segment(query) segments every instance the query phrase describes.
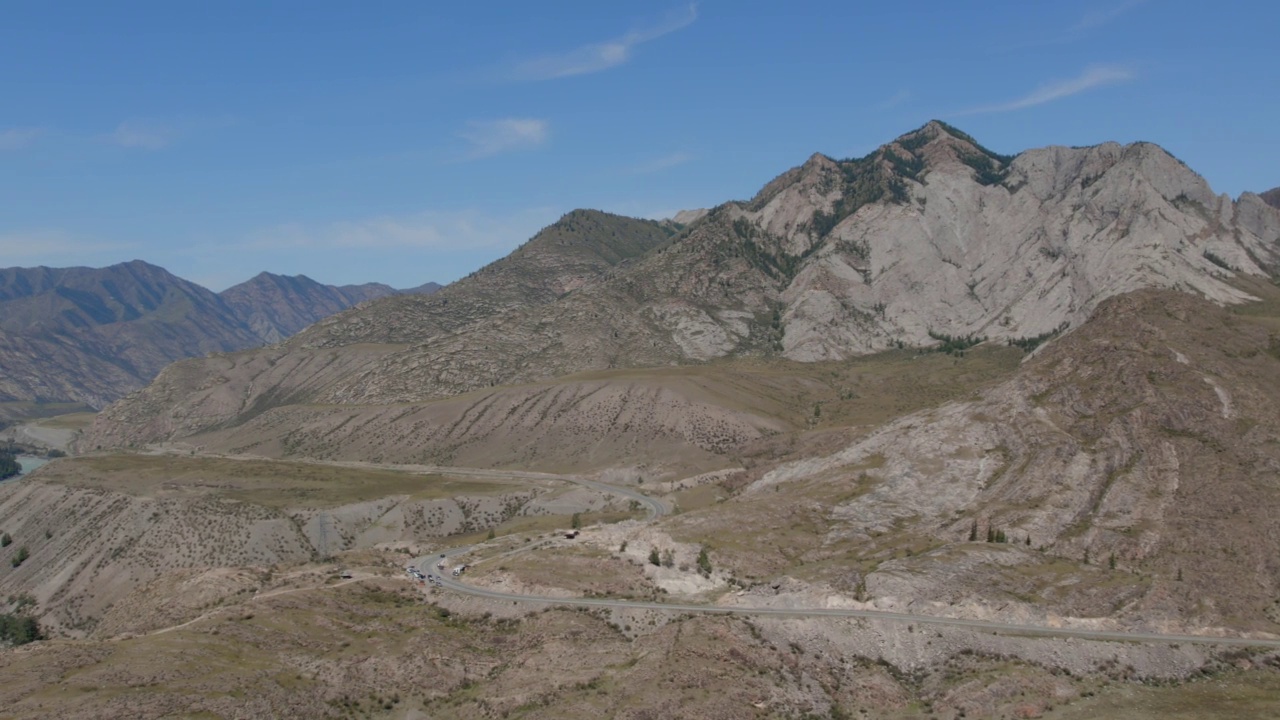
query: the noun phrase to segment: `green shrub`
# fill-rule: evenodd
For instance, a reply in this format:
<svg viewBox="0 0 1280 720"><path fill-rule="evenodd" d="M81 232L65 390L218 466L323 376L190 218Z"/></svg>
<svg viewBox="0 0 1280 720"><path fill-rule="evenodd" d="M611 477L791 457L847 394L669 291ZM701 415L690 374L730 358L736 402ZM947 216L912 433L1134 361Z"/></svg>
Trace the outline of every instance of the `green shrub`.
<svg viewBox="0 0 1280 720"><path fill-rule="evenodd" d="M43 639L42 632L37 621L28 615L7 614L0 614L0 644L20 645Z"/></svg>
<svg viewBox="0 0 1280 720"><path fill-rule="evenodd" d="M1063 332L1069 325L1065 321L1053 330L1035 336L1020 338L1012 338L1007 341L1008 345L1018 347L1025 352L1029 353L1036 349L1039 345Z"/></svg>
<svg viewBox="0 0 1280 720"><path fill-rule="evenodd" d="M931 330L927 332L931 338L940 342L941 344L930 349L936 352L944 352L951 355L962 354L966 350L987 340L986 336L979 336L972 334L961 336L935 332Z"/></svg>
<svg viewBox="0 0 1280 720"><path fill-rule="evenodd" d="M1211 251L1206 249L1202 253L1204 258L1220 268L1233 272L1238 272L1238 269L1232 266L1222 258Z"/></svg>

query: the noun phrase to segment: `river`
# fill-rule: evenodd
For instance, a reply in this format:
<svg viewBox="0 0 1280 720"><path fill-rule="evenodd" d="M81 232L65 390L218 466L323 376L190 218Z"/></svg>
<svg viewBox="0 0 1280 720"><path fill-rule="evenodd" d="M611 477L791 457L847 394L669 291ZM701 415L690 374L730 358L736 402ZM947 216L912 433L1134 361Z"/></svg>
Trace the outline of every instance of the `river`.
<svg viewBox="0 0 1280 720"><path fill-rule="evenodd" d="M16 459L22 468L22 474L27 474L50 461L48 459L34 456L24 455L18 455Z"/></svg>

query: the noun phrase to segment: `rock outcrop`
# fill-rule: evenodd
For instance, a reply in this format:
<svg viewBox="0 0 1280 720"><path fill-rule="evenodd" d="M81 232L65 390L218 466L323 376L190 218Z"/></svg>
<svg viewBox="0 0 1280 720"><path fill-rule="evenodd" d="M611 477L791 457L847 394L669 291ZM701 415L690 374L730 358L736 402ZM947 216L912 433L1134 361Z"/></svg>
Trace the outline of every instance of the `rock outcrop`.
<svg viewBox="0 0 1280 720"><path fill-rule="evenodd" d="M1261 193L1259 197L1265 202L1273 207L1280 208L1280 187L1278 187Z"/></svg>

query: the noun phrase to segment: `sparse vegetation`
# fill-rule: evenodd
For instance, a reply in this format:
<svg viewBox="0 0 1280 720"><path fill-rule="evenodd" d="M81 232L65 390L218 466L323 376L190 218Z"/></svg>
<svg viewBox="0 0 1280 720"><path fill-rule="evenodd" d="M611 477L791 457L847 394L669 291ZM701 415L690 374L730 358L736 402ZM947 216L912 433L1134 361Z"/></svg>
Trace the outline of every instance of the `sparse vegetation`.
<svg viewBox="0 0 1280 720"><path fill-rule="evenodd" d="M1035 336L1022 338L1010 338L1007 343L1011 346L1017 347L1027 353L1034 351L1038 346L1062 333L1070 326L1067 322L1064 322L1052 330Z"/></svg>
<svg viewBox="0 0 1280 720"><path fill-rule="evenodd" d="M42 631L36 619L28 615L17 613L2 613L0 617L0 645L21 645L43 639Z"/></svg>
<svg viewBox="0 0 1280 720"><path fill-rule="evenodd" d="M974 334L962 335L952 335L944 333L939 333L931 330L927 334L941 344L928 349L934 352L963 356L965 351L987 340L986 336L979 336Z"/></svg>
<svg viewBox="0 0 1280 720"><path fill-rule="evenodd" d="M20 463L17 462L16 455L12 452L8 450L0 450L0 480L14 476L20 473L22 469Z"/></svg>
<svg viewBox="0 0 1280 720"><path fill-rule="evenodd" d="M881 159L892 168L897 166L909 171L908 177L915 177L918 173L914 156L910 160L899 156L894 153L877 151L863 158L844 160L837 163L843 182L843 192L830 213L814 212L810 226L813 233L818 239L825 238L844 219L851 216L864 206L885 199L898 204L906 204L910 199L906 184L894 172L886 172L881 165Z"/></svg>
<svg viewBox="0 0 1280 720"><path fill-rule="evenodd" d="M964 154L959 159L974 170L974 176L976 181L985 186L997 185L1004 181L1008 171L1007 167L1002 167L991 155L977 153L975 154Z"/></svg>
<svg viewBox="0 0 1280 720"><path fill-rule="evenodd" d="M1204 258L1213 264L1225 270L1232 272L1239 272L1239 269L1231 265L1224 259L1210 250L1205 249L1202 254Z"/></svg>
<svg viewBox="0 0 1280 720"><path fill-rule="evenodd" d="M11 559L11 566L18 569L30 556L27 546L20 546Z"/></svg>

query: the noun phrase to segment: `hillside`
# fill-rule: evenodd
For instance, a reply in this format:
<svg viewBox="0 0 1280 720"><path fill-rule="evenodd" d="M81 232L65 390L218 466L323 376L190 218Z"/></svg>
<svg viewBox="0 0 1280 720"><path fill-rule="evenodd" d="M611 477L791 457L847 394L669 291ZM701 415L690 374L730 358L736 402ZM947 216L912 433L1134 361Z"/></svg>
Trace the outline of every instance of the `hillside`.
<svg viewBox="0 0 1280 720"><path fill-rule="evenodd" d="M219 295L232 309L240 320L248 326L263 343L276 343L298 332L313 323L363 302L395 294L397 291L389 286L377 283L341 286L324 285L304 276L284 276L263 272L251 279L222 291Z"/></svg>
<svg viewBox="0 0 1280 720"><path fill-rule="evenodd" d="M249 352L193 360L171 366L154 389L132 399L127 407L155 407L155 401L178 403L142 421L148 436L168 431L173 425L201 429L210 418L226 419L238 413L253 417L281 404L325 402L329 392L366 374L371 367L383 361L420 364L419 350L449 344L469 325L528 311L606 281L639 257L668 241L675 229L669 224L622 217L594 211L575 211L564 216L511 254L429 296L403 295L386 298L374 305L352 309L311 326L282 345ZM85 442L87 448L114 443L114 429ZM468 351L470 357L496 358L489 348L479 344ZM488 387L485 381L457 378L473 387ZM414 373L406 371L404 380L413 383ZM209 377L223 378L210 385ZM186 400L187 392L199 395Z"/></svg>
<svg viewBox="0 0 1280 720"><path fill-rule="evenodd" d="M1276 653L1202 645L1066 640L913 623L809 617L724 618L614 609L575 612L423 589L402 578L403 548L435 558L436 549L482 541L472 583L502 590L785 608L860 608L1075 628L1276 635L1280 627L1280 535L1275 530L1280 439L1280 289L1257 280L1235 288L1263 300L1226 308L1189 293L1150 289L1109 298L1084 322L1017 364L1020 348L983 346L952 354L898 351L842 363L745 363L592 374L525 388L504 388L411 408L344 408L345 419L313 407L325 430L295 424L301 441L332 441L331 452L378 453L379 433L453 416L453 439L479 441L504 424L502 406L593 413L630 405L613 426L575 427L545 418L524 423L552 456L578 432L594 433L585 445L644 436L645 384L727 410L736 400L740 419L773 417L775 426L727 430L721 454L747 468L665 482L639 467L600 474L659 496L682 512L654 522L597 522L608 502L536 481L428 476L421 471L187 455L103 455L60 460L19 484L0 486L0 525L32 556L18 568L0 570L0 593L34 600L47 627L72 637L0 655L13 678L3 697L21 715L161 714L195 707L224 713L224 692L248 686L258 712L345 717L354 698L394 715L402 705L445 718L507 713L546 717L619 711L674 712L678 705L718 717L844 713L856 708L885 717L1161 717L1153 707L1196 707L1199 717L1266 716L1275 709ZM581 506L587 528L576 541L548 540ZM51 677L67 672L74 693L47 694ZM381 413L362 435L346 428L365 412ZM677 446L655 443L642 453L657 464ZM659 547L673 552L668 566L644 560ZM699 549L708 549L711 571L698 572ZM675 412L696 426L706 410ZM271 433L267 422L239 438Z"/></svg>
<svg viewBox="0 0 1280 720"><path fill-rule="evenodd" d="M0 598L29 594L42 608L42 625L64 636L103 635L100 625L113 626L110 609L164 574L214 568L299 565L339 553L387 544L409 545L519 522L568 523L561 507L588 512L610 506L600 495L493 478L450 477L407 468L332 467L270 461L118 455L68 459L49 464L30 477L0 486L0 525L15 544L0 550L6 561L0 575ZM18 547L30 547L30 560L12 568L10 559ZM127 610L118 622L137 623Z"/></svg>
<svg viewBox="0 0 1280 720"><path fill-rule="evenodd" d="M260 341L236 316L233 310L216 294L140 260L102 268L8 268L0 272L0 401L80 402L99 408L145 383L169 363L182 358L249 347Z"/></svg>
<svg viewBox="0 0 1280 720"><path fill-rule="evenodd" d="M805 599L844 594L890 609L972 617L1079 618L1105 626L1280 631L1280 534L1274 522L1280 503L1274 476L1280 464L1280 425L1273 410L1280 402L1280 291L1260 284L1251 288L1268 300L1228 310L1191 295L1172 291L1142 291L1106 300L1089 322L1035 354L1009 379L975 396L905 416L833 449L796 453L793 460L740 479L741 494L703 511L679 516L668 530L676 539L714 544L717 564L755 581L785 575L805 581L791 589ZM734 535L744 524L767 532ZM998 530L1008 543L983 542Z"/></svg>
<svg viewBox="0 0 1280 720"><path fill-rule="evenodd" d="M534 251L555 241L541 235L520 251L427 300L393 299L320 322L280 348L182 363L167 370L150 388L105 412L92 432L92 446L153 442L241 424L268 410L288 405L414 403L506 384L535 382L582 371L701 362L726 357L780 357L803 362L844 359L896 347L919 347L984 338L1032 341L1080 324L1107 297L1144 288L1177 288L1230 304L1250 298L1231 282L1237 277L1270 275L1280 259L1280 213L1249 193L1236 201L1214 195L1203 179L1159 147L1145 143L1031 150L1010 158L991 152L958 130L935 121L858 160L835 161L819 154L767 184L750 202L723 204L667 242L636 249L635 259L591 281L541 269ZM583 212L552 226L570 230ZM536 301L514 301L527 285ZM611 236L603 230L587 232L598 241Z"/></svg>
<svg viewBox="0 0 1280 720"><path fill-rule="evenodd" d="M77 403L100 408L149 382L162 368L178 359L243 349L277 341L322 318L362 302L398 292L379 284L336 287L319 284L305 277L286 277L265 273L218 294L139 260L103 268L0 268L0 403L9 408L1 415L19 417L41 414L38 406L53 403ZM433 290L434 283L408 292Z"/></svg>

